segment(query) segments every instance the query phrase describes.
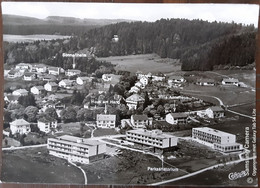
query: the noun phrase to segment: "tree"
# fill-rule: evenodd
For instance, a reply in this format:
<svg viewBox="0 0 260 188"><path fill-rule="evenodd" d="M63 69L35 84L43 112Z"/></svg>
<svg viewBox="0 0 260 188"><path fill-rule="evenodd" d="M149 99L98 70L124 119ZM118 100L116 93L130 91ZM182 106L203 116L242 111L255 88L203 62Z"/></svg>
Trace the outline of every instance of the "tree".
<svg viewBox="0 0 260 188"><path fill-rule="evenodd" d="M34 106L29 106L25 108L24 113L27 117L27 121L32 122L36 122L38 112L38 108Z"/></svg>
<svg viewBox="0 0 260 188"><path fill-rule="evenodd" d="M28 95L24 96L20 96L18 99L18 103L24 106L24 107L31 106L36 106L35 98L33 94L29 93Z"/></svg>
<svg viewBox="0 0 260 188"><path fill-rule="evenodd" d="M73 107L68 107L64 109L63 109L60 114L61 118L62 121L67 122L74 122L76 119L77 112L76 111Z"/></svg>
<svg viewBox="0 0 260 188"><path fill-rule="evenodd" d="M54 119L58 119L58 115L56 111L52 106L51 108L47 108L45 111L46 115L47 115L53 118Z"/></svg>
<svg viewBox="0 0 260 188"><path fill-rule="evenodd" d="M93 121L93 112L90 110L82 108L83 109L81 109L77 112L77 116L76 117L78 121Z"/></svg>

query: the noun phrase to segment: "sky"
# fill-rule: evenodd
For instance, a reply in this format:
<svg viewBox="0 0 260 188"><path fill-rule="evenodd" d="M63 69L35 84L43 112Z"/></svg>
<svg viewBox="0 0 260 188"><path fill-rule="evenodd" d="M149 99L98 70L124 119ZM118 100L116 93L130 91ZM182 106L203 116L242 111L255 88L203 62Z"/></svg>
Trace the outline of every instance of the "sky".
<svg viewBox="0 0 260 188"><path fill-rule="evenodd" d="M256 28L258 24L259 5L237 4L144 4L136 3L138 4L124 3L78 3L38 2L2 2L2 14L12 14L33 17L44 19L49 16L61 16L83 18L108 19L125 19L145 21L155 21L162 18L174 18L199 19L211 21L233 22L249 25L247 24L254 24Z"/></svg>

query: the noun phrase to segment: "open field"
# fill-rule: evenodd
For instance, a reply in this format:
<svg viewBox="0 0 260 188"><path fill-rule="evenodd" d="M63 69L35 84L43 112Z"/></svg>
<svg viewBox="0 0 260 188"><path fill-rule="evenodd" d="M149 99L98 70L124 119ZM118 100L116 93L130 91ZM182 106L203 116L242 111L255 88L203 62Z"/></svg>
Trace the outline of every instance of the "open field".
<svg viewBox="0 0 260 188"><path fill-rule="evenodd" d="M75 167L71 165L65 160L49 155L46 147L42 147L38 148L25 149L12 151L3 151L3 157L2 175L1 180L4 182L10 182L33 183L51 183L74 184L84 184L84 179L83 175L81 171Z"/></svg>
<svg viewBox="0 0 260 188"><path fill-rule="evenodd" d="M113 129L96 129L94 132L94 137L98 137L108 135L115 135L119 133Z"/></svg>
<svg viewBox="0 0 260 188"><path fill-rule="evenodd" d="M205 185L215 186L213 185L222 186L220 185L227 186L252 186L257 184L256 180L250 184L246 182L248 177L243 177L236 180L230 180L228 177L229 173L234 172L240 172L244 170L245 170L245 162L241 162L241 163L234 165L227 166L218 168L219 169L210 170L194 176L181 180L167 184L165 185L193 185L191 186L198 185L202 185L207 186Z"/></svg>
<svg viewBox="0 0 260 188"><path fill-rule="evenodd" d="M181 69L181 64L172 59L164 58L160 58L158 55L154 54L146 54L144 55L138 55L120 56L116 56L101 58L96 58L99 60L110 62L115 65L116 65L115 69L117 70L121 70L128 71L135 73L137 71L141 71L145 73L151 72L152 73L161 72L166 73L176 71L180 71Z"/></svg>
<svg viewBox="0 0 260 188"><path fill-rule="evenodd" d="M10 42L15 42L13 43L19 42L17 43L26 42L32 42L40 40L50 40L59 39L70 38L70 36L54 35L16 35L4 34L3 37L3 41Z"/></svg>

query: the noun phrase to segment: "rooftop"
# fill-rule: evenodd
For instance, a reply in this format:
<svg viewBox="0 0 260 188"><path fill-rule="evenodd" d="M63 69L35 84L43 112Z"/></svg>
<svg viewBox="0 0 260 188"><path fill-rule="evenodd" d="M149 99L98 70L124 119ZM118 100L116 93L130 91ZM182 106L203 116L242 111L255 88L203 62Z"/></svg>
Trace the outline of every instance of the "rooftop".
<svg viewBox="0 0 260 188"><path fill-rule="evenodd" d="M239 82L238 79L232 78L225 78L224 77L223 82Z"/></svg>
<svg viewBox="0 0 260 188"><path fill-rule="evenodd" d="M104 144L96 140L90 139L86 139L78 137L68 135L64 135L62 136L56 138L56 139L65 141L77 143L82 145L83 144L89 146L94 146L102 144Z"/></svg>
<svg viewBox="0 0 260 188"><path fill-rule="evenodd" d="M213 106L208 108L212 109L211 110L216 112L220 111L224 111L224 109L223 109L219 106Z"/></svg>
<svg viewBox="0 0 260 188"><path fill-rule="evenodd" d="M9 123L14 126L26 125L30 125L30 123L23 119L16 119L18 120L14 120L13 122Z"/></svg>
<svg viewBox="0 0 260 188"><path fill-rule="evenodd" d="M132 115L132 118L135 120L148 120L148 119L147 115Z"/></svg>
<svg viewBox="0 0 260 188"><path fill-rule="evenodd" d="M97 114L97 121L115 121L116 119L116 115L108 114Z"/></svg>
<svg viewBox="0 0 260 188"><path fill-rule="evenodd" d="M42 117L37 121L40 122L48 123L57 121L57 120L49 116L43 116L45 117Z"/></svg>
<svg viewBox="0 0 260 188"><path fill-rule="evenodd" d="M198 130L212 135L219 136L235 136L232 134L228 133L214 129L207 127L201 127L197 128L193 128L192 130L195 130L193 129Z"/></svg>
<svg viewBox="0 0 260 188"><path fill-rule="evenodd" d="M144 101L144 98L142 97L138 94L134 94L132 95L125 100L128 101L132 101L137 102Z"/></svg>
<svg viewBox="0 0 260 188"><path fill-rule="evenodd" d="M134 130L130 130L126 132L128 132L137 134L151 137L156 138L163 139L170 138L174 138L176 137L169 134L162 133L162 131L161 130L157 130L157 129L149 131L144 129L136 129Z"/></svg>
<svg viewBox="0 0 260 188"><path fill-rule="evenodd" d="M172 117L177 118L184 118L188 117L188 115L184 113L170 113Z"/></svg>

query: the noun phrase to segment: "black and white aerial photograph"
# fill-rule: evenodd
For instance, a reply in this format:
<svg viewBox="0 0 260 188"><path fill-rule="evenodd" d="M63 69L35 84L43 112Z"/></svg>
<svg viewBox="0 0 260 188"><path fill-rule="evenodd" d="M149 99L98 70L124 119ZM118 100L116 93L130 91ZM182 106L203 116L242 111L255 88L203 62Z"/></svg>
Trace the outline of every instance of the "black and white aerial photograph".
<svg viewBox="0 0 260 188"><path fill-rule="evenodd" d="M255 60L258 23L259 5L237 4L176 4L118 3L14 2L2 2L4 67L4 123L3 128L1 182L49 184L102 185L128 185L231 186L257 186L256 107L256 75Z"/></svg>

